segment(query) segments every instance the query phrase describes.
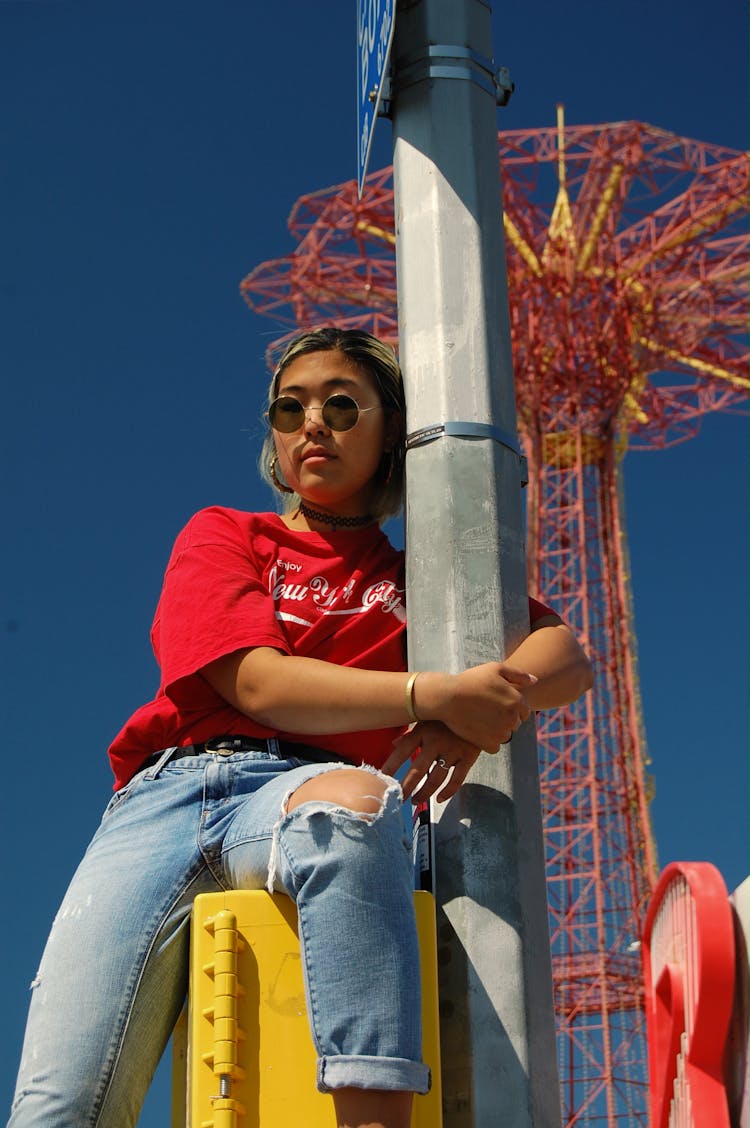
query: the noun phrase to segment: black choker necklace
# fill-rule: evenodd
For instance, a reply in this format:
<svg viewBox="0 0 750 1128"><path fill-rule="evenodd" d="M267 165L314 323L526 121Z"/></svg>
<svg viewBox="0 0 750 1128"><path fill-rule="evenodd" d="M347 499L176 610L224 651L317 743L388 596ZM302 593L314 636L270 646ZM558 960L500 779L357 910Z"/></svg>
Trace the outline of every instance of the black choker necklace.
<svg viewBox="0 0 750 1128"><path fill-rule="evenodd" d="M352 528L365 526L373 523L374 519L372 515L368 514L361 516L339 516L322 512L308 506L305 502L301 502L298 509L307 519L330 525L335 529L339 527Z"/></svg>

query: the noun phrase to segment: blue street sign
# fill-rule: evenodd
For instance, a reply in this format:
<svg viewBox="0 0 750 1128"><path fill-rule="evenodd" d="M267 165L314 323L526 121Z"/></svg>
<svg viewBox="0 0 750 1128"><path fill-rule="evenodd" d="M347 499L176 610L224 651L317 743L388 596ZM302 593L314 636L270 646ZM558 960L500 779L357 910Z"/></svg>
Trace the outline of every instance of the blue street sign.
<svg viewBox="0 0 750 1128"><path fill-rule="evenodd" d="M395 0L358 0L357 18L358 32L357 61L357 119L358 123L357 146L358 189L360 197L367 170L373 134L387 70L394 29L395 13Z"/></svg>

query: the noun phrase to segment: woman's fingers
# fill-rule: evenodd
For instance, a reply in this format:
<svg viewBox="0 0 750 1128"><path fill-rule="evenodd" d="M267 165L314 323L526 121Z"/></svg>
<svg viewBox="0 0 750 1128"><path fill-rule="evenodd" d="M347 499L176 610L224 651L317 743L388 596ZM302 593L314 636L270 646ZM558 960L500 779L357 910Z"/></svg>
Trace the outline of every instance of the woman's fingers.
<svg viewBox="0 0 750 1128"><path fill-rule="evenodd" d="M394 776L399 769L416 751L420 747L421 739L418 731L421 726L417 725L409 729L393 742L393 750L381 769L386 774Z"/></svg>
<svg viewBox="0 0 750 1128"><path fill-rule="evenodd" d="M465 780L470 769L480 754L480 749L472 748L470 753L462 755L460 759L451 764L445 762L445 766L439 761L435 761L419 787L411 796L414 803L420 803L425 801L434 794L438 801L443 803L455 795Z"/></svg>
<svg viewBox="0 0 750 1128"><path fill-rule="evenodd" d="M411 763L401 782L404 798L412 797L415 802L424 800L441 788L441 795L448 799L457 791L480 752L478 748L461 739L439 722L422 722L394 741L394 751L383 766L385 772L393 774L411 757Z"/></svg>
<svg viewBox="0 0 750 1128"><path fill-rule="evenodd" d="M402 781L402 791L405 799L413 796L420 782L429 778L429 774L433 769L440 774L440 778L435 780L433 785L426 795L432 794L443 781L450 770L449 762L443 757L437 757L426 748L422 746L418 753L412 757L412 761ZM444 763L445 767L438 763L438 758Z"/></svg>

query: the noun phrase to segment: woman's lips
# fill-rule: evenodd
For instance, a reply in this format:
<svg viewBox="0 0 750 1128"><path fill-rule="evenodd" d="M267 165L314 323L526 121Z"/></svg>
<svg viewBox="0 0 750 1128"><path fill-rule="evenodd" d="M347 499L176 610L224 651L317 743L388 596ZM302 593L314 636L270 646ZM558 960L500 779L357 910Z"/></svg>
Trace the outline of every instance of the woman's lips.
<svg viewBox="0 0 750 1128"><path fill-rule="evenodd" d="M331 460L334 456L328 451L323 448L312 448L303 452L301 456L301 462L308 464L311 463L318 463Z"/></svg>

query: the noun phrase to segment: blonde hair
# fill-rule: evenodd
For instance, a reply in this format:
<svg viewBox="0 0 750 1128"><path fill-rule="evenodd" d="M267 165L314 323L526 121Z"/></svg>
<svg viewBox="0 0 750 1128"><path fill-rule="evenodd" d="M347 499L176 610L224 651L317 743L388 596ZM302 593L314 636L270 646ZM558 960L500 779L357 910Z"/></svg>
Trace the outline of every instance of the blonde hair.
<svg viewBox="0 0 750 1128"><path fill-rule="evenodd" d="M381 522L399 513L403 502L406 413L401 370L393 350L374 336L364 331L325 327L300 334L287 345L276 367L269 387L268 404L276 398L282 373L295 360L301 356L320 351L337 351L345 355L351 363L369 374L375 382L380 401L387 416L396 417L399 422L398 436L391 451L384 453L375 476L376 488L371 513ZM262 478L277 490L270 467L276 452L273 436L270 427L264 439L259 459L259 470ZM282 509L289 512L299 504L300 497L292 491L282 495Z"/></svg>

